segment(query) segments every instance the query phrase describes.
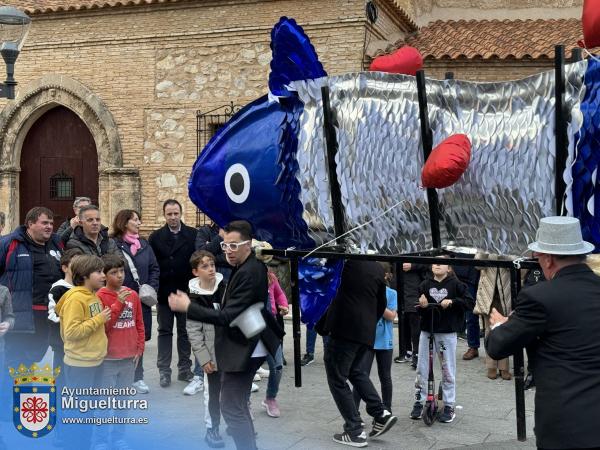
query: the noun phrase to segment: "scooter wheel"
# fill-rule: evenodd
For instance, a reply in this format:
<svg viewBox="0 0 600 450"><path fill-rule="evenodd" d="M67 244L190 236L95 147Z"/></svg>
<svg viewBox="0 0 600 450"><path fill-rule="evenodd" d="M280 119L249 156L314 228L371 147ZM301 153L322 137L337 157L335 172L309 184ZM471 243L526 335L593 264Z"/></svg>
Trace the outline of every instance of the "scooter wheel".
<svg viewBox="0 0 600 450"><path fill-rule="evenodd" d="M427 401L425 405L424 410L422 414L422 419L427 426L431 426L434 422L436 420L437 414L437 406L436 402Z"/></svg>

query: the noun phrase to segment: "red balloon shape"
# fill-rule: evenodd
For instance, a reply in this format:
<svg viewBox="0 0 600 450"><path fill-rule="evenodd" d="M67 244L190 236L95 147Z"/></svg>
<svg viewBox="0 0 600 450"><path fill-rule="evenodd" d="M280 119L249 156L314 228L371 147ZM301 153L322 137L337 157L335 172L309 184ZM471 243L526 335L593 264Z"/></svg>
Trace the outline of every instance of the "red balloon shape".
<svg viewBox="0 0 600 450"><path fill-rule="evenodd" d="M458 181L467 168L470 160L471 150L471 143L468 137L464 134L456 134L450 136L433 149L422 170L422 186L429 188L444 188L450 186Z"/></svg>
<svg viewBox="0 0 600 450"><path fill-rule="evenodd" d="M578 43L581 47L592 48L600 46L600 0L584 0L582 18L584 39Z"/></svg>
<svg viewBox="0 0 600 450"><path fill-rule="evenodd" d="M421 54L415 47L405 46L388 55L383 55L378 57L373 60L369 68L370 71L377 71L410 75L416 75L416 72L422 68L423 64L423 58Z"/></svg>

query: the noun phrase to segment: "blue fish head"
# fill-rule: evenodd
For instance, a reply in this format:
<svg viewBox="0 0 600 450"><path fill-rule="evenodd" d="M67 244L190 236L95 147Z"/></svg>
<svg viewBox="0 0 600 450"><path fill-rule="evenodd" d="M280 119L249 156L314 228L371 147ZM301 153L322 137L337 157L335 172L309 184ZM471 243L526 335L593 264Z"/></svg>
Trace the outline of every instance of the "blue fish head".
<svg viewBox="0 0 600 450"><path fill-rule="evenodd" d="M197 207L222 227L232 220L246 220L252 224L258 239L265 240L278 247L309 247L314 244L308 236L308 229L302 217L303 208L299 198L300 186L295 176L298 166L295 156L297 145L298 120L303 106L295 97L282 102L271 101L265 96L242 108L209 142L194 165L189 183L189 195Z"/></svg>
<svg viewBox="0 0 600 450"><path fill-rule="evenodd" d="M202 151L193 168L189 183L189 195L196 206L219 225L223 226L233 220L246 220L251 223L258 239L269 241L274 247L284 248L292 246L299 248L314 247L314 241L308 236L308 228L302 217L303 206L300 200L300 185L296 178L298 167L296 156L300 129L299 120L304 107L295 93L289 91L287 86L291 81L321 77L326 75L308 38L294 20L283 17L273 29L271 46L273 54L269 84L272 93L278 100L264 96L247 105L232 117L213 137Z"/></svg>

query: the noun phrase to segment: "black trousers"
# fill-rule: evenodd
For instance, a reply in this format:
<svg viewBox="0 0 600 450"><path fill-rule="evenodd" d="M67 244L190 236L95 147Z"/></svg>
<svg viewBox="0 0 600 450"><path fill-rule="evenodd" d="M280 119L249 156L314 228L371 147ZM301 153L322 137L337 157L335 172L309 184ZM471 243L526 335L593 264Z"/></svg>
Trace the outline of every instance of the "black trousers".
<svg viewBox="0 0 600 450"><path fill-rule="evenodd" d="M399 356L404 357L407 351L411 350L414 354L418 353L420 333L420 318L417 312L405 312L404 315L403 329L404 341L404 345L400 347Z"/></svg>
<svg viewBox="0 0 600 450"><path fill-rule="evenodd" d="M366 402L366 410L369 415L376 418L382 416L385 408L368 374L360 364L365 352L369 350L369 346L343 339L331 337L325 349L324 360L329 388L337 407L344 420L344 430L354 437L361 434L363 430L359 413L351 390L347 383L348 379L352 384L362 400Z"/></svg>
<svg viewBox="0 0 600 450"><path fill-rule="evenodd" d="M376 360L379 380L381 385L381 395L382 401L386 408L391 412L391 408L393 388L391 374L391 370L393 355L393 350L376 350L368 349L364 354L361 362L360 362L362 369L368 374L370 374L374 359ZM360 395L357 389L353 387L353 394L356 405L358 409L361 400Z"/></svg>
<svg viewBox="0 0 600 450"><path fill-rule="evenodd" d="M145 337L145 341L149 341L151 339L152 317L152 311L150 307L142 303L142 316L144 324ZM144 379L143 358L143 354L142 354L135 369L134 382Z"/></svg>
<svg viewBox="0 0 600 450"><path fill-rule="evenodd" d="M171 374L172 349L173 327L175 320L176 322L177 338L178 370L181 374L191 371L192 362L190 358L191 354L191 345L188 336L186 326L186 314L173 312L170 308L168 304L157 304L158 337L157 348L158 346L157 365L160 373Z"/></svg>
<svg viewBox="0 0 600 450"><path fill-rule="evenodd" d="M207 373L208 388L209 392L209 397L208 408L211 420L212 428L217 428L220 426L221 406L220 408L221 386L221 373L217 371L209 374Z"/></svg>
<svg viewBox="0 0 600 450"><path fill-rule="evenodd" d="M241 372L225 372L222 374L221 395L221 410L228 428L227 432L231 435L234 440L237 450L256 450L256 442L253 423L248 406L248 399L250 392L253 378L257 369L264 363L265 357L259 358L251 358L250 366L247 371Z"/></svg>

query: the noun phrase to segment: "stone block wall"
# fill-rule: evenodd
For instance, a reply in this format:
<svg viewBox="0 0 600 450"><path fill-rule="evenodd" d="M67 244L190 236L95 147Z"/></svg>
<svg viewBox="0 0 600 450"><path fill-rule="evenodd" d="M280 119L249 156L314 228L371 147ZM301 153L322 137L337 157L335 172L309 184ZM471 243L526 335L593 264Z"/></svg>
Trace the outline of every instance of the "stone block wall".
<svg viewBox="0 0 600 450"><path fill-rule="evenodd" d="M224 1L215 0L204 2L187 2L165 5L107 8L90 11L35 15L28 40L16 64L17 92L24 92L45 74L61 74L78 81L99 97L113 115L122 149L123 170L138 169L140 174L139 199L145 232L163 223L161 205L166 198L174 197L183 202L186 222L194 225L196 209L187 198L187 182L196 154L196 111L207 111L229 103L243 105L266 93L271 56L269 31L282 15L293 16L309 35L326 70L333 74L360 70L364 37L364 2L357 0L336 0L325 2L317 0L252 1L248 0ZM118 179L125 177L118 170L100 173L100 190L110 188L110 198L103 198L101 207L112 214L121 207L135 206L134 186L118 188ZM8 103L2 99L0 109ZM128 183L137 183L130 177Z"/></svg>

